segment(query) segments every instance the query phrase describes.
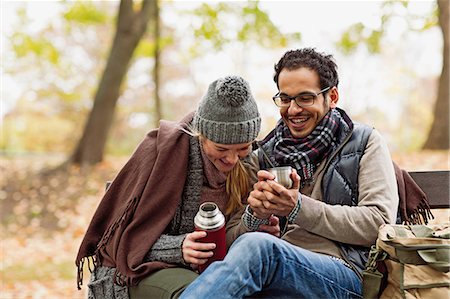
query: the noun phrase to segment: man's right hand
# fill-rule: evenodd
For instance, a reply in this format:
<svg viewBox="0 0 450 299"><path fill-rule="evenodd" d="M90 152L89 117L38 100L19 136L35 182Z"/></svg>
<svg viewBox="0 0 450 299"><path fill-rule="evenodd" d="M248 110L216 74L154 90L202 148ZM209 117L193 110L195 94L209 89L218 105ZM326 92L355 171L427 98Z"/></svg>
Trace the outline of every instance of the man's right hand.
<svg viewBox="0 0 450 299"><path fill-rule="evenodd" d="M300 183L300 178L295 169L291 174L291 178L293 181L293 185L291 189L287 189L274 181L275 177L273 174L267 171L263 170L258 171L258 182L254 184L254 188L249 195L248 202L251 208L254 212L254 216L255 216L261 219L267 219L272 215L286 216L290 213L297 203L298 199L298 191Z"/></svg>

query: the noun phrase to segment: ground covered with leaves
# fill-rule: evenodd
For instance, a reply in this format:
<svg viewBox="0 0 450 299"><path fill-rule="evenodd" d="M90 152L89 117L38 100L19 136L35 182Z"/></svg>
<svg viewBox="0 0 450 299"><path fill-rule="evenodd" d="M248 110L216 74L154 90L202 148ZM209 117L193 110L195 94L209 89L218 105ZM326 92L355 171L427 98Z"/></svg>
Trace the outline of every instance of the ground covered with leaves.
<svg viewBox="0 0 450 299"><path fill-rule="evenodd" d="M1 237L0 268L0 298L86 298L86 285L88 277L85 277L83 290L78 291L76 287L76 268L74 262L79 245L91 218L102 196L106 181L112 180L128 158L109 158L104 162L94 167L82 168L75 166L55 170L54 168L64 161L62 157L39 155L41 156L0 157L0 188ZM449 169L449 151L435 151L393 155L394 160L403 168L411 170Z"/></svg>
<svg viewBox="0 0 450 299"><path fill-rule="evenodd" d="M1 266L0 273L1 287L0 298L86 298L86 286L81 292L76 289L76 268L74 263L78 248L85 231L102 195L106 181L111 180L127 160L123 158L113 158L92 168L71 166L64 169L53 169L64 161L59 157L37 156L27 156L29 157L1 158L1 186L0 197L1 229Z"/></svg>

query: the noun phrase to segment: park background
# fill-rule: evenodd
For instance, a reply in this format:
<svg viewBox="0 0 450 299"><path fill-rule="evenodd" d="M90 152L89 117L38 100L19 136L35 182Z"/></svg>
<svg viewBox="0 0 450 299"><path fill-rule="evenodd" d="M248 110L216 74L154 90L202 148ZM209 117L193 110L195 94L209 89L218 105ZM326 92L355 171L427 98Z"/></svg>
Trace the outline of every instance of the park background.
<svg viewBox="0 0 450 299"><path fill-rule="evenodd" d="M177 120L196 107L209 83L221 76L237 73L248 80L263 117L262 138L274 125L280 116L270 97L278 91L272 79L274 65L285 51L292 48L313 47L322 52L333 54L339 67L340 106L355 120L372 125L387 139L394 161L407 170L449 169L449 20L449 1L201 1L82 1L1 1L1 77L0 196L1 230L0 298L84 298L87 290L76 291L76 270L74 260L82 237L102 195L105 182L112 179L147 132L156 127L160 119ZM442 219L449 221L447 212Z"/></svg>

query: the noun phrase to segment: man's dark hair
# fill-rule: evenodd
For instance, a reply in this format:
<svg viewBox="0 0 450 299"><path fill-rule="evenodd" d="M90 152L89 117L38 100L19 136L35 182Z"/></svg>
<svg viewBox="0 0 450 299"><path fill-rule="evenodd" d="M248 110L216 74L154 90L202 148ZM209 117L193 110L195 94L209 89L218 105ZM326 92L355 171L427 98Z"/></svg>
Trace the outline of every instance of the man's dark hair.
<svg viewBox="0 0 450 299"><path fill-rule="evenodd" d="M313 48L305 48L301 49L287 51L275 66L274 80L278 88L278 80L280 72L284 69L291 70L295 70L299 68L305 67L317 72L319 76L320 84L321 89L331 86L336 86L337 88L339 82L336 63L334 61L333 56L318 52Z"/></svg>

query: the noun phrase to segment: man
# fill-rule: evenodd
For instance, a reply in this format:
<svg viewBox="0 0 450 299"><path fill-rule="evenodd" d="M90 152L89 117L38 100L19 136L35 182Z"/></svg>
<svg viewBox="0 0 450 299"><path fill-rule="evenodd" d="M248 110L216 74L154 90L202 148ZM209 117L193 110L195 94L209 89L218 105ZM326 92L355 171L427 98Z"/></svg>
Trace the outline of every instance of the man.
<svg viewBox="0 0 450 299"><path fill-rule="evenodd" d="M292 172L293 187L287 189L274 181L274 176L267 171L258 171L258 180L248 199L248 206L236 225L245 227L249 231L257 230L259 225L267 223L267 218L274 214L289 224L281 239L258 232L245 233L235 241L223 262L214 263L182 293L182 298L240 298L244 297L337 298L362 298L362 273L367 257L368 248L375 243L379 226L385 223L395 223L399 198L394 170L387 145L377 131L367 126L354 123L342 109L337 108L339 97L337 67L331 55L326 55L309 48L286 52L276 65L274 79L279 91L272 99L279 108L281 117L274 130L260 143L260 148L254 153L262 170L275 166L291 165L296 171Z"/></svg>

